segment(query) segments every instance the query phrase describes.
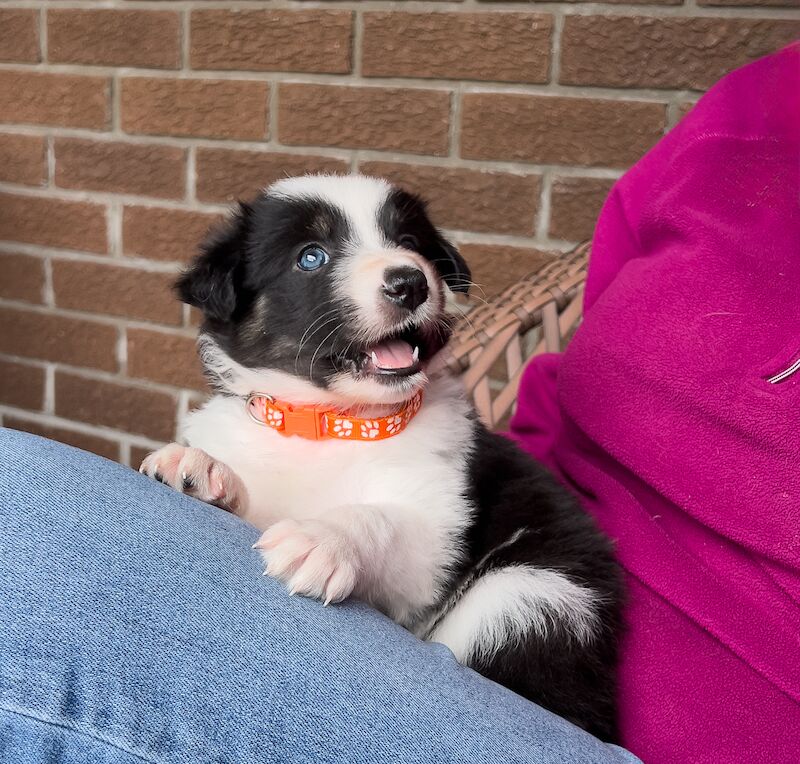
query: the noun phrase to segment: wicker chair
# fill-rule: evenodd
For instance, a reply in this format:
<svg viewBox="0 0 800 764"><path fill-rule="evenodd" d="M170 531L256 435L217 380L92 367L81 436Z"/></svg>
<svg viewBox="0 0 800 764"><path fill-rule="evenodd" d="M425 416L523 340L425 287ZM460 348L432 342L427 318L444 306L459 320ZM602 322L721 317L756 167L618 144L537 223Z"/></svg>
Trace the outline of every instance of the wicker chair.
<svg viewBox="0 0 800 764"><path fill-rule="evenodd" d="M487 426L494 428L504 425L512 412L525 363L532 357L543 352L561 351L581 320L583 291L590 243L584 243L571 252L548 263L541 269L511 286L487 302L479 303L469 300L463 308L465 314L456 326L453 338L440 357L440 363L459 375L481 418Z"/></svg>

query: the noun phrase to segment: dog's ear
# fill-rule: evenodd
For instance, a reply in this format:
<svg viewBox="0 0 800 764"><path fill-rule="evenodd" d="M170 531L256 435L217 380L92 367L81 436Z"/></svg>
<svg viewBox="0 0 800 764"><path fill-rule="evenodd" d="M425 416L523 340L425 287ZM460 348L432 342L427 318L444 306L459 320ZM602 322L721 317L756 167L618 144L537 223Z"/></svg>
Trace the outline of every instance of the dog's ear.
<svg viewBox="0 0 800 764"><path fill-rule="evenodd" d="M200 309L207 319L218 322L228 322L240 307L236 302L244 297L242 290L244 259L251 219L251 208L241 202L228 220L210 232L206 240L200 247L201 252L184 272L175 284L175 289L182 301Z"/></svg>
<svg viewBox="0 0 800 764"><path fill-rule="evenodd" d="M471 284L471 271L468 265L454 244L448 240L437 231L437 239L436 244L439 251L434 259L434 264L442 278L452 291L467 293Z"/></svg>

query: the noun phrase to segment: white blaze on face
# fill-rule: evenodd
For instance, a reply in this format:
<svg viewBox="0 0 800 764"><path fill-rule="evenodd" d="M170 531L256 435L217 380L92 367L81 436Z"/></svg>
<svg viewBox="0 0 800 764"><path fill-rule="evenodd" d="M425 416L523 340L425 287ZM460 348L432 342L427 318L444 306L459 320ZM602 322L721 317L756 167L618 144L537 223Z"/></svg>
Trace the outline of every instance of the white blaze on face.
<svg viewBox="0 0 800 764"><path fill-rule="evenodd" d="M385 244L383 235L378 226L378 214L392 190L391 184L383 180L364 176L307 175L278 181L266 190L271 195L282 196L288 199L319 199L340 210L348 221L354 238L353 244L365 248L380 248Z"/></svg>
<svg viewBox="0 0 800 764"><path fill-rule="evenodd" d="M338 284L337 288L356 312L360 329L366 342L380 338L399 328L395 312L383 294L384 276L388 269L405 266L420 270L425 276L428 288L428 299L408 316L407 323L417 325L435 320L441 312L444 299L443 285L435 270L428 261L419 255L399 247L393 247L375 251L357 249L337 265L336 276Z"/></svg>
<svg viewBox="0 0 800 764"><path fill-rule="evenodd" d="M312 175L278 181L268 189L270 194L293 198L314 198L323 200L341 211L348 223L351 238L342 257L332 264L338 296L355 311L356 322L365 342L378 339L399 327L382 293L385 271L390 268L405 266L417 268L425 274L428 287L429 298L411 317L416 325L437 319L443 308L446 289L435 268L426 259L387 240L379 224L379 214L393 188L385 180L364 176L336 176Z"/></svg>

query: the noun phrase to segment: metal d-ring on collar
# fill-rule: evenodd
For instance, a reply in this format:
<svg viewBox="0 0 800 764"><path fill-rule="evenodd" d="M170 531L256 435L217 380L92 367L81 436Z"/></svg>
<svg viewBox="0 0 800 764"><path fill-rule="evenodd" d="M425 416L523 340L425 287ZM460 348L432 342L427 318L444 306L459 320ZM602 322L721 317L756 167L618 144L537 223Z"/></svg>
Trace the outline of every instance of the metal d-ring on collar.
<svg viewBox="0 0 800 764"><path fill-rule="evenodd" d="M270 426L262 419L257 417L253 412L251 404L253 399L258 398L263 398L272 403L275 403L275 398L269 394L258 392L251 392L246 399L246 408L248 416L255 422L260 425L265 427Z"/></svg>

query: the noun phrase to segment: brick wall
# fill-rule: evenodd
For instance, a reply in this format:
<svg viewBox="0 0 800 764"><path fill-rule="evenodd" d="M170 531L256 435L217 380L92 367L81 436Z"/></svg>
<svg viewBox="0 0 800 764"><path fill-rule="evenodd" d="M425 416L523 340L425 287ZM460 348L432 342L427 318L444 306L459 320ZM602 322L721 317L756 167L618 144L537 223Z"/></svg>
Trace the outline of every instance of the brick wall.
<svg viewBox="0 0 800 764"><path fill-rule="evenodd" d="M800 37L797 0L610 0L606 3L394 2L270 2L10 0L0 8L0 415L5 425L38 432L135 465L147 449L172 438L178 417L198 400L204 387L193 355L194 316L171 297L168 286L204 231L234 197L250 195L277 177L309 171L361 171L388 176L429 196L436 219L462 247L487 293L529 270L548 252L559 252L591 234L594 218L612 182L682 116L703 90L729 70Z"/></svg>

